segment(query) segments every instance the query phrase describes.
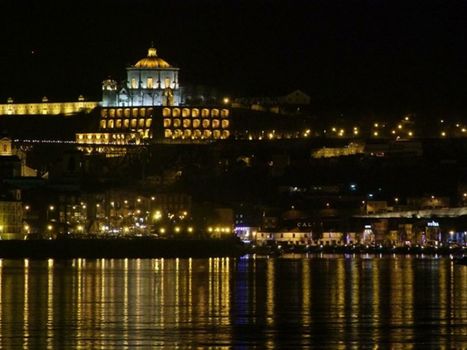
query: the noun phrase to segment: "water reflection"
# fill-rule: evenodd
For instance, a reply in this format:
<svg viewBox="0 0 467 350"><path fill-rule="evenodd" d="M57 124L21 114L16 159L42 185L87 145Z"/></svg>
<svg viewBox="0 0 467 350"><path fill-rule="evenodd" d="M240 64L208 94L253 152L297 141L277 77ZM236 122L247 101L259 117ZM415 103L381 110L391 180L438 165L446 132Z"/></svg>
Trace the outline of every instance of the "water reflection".
<svg viewBox="0 0 467 350"><path fill-rule="evenodd" d="M409 349L422 347L459 348L467 344L467 268L453 264L451 260L432 258L352 256L320 257L292 256L278 259L257 259L253 257L239 259L219 258L204 259L90 260L78 259L70 261L38 260L0 260L0 348L44 349L137 348L266 348L307 348L311 346L325 346L339 349L373 347Z"/></svg>

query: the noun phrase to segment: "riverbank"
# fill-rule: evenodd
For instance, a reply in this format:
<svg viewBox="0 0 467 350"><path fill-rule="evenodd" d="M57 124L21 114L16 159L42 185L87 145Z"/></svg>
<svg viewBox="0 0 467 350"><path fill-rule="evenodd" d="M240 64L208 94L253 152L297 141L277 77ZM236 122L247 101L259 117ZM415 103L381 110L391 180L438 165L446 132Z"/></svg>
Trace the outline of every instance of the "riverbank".
<svg viewBox="0 0 467 350"><path fill-rule="evenodd" d="M141 238L123 239L119 238L109 239L74 239L36 240L6 240L0 241L0 258L29 258L38 259L51 258L62 259L87 258L190 258L239 256L246 253L244 247L238 240L230 239L155 239Z"/></svg>
<svg viewBox="0 0 467 350"><path fill-rule="evenodd" d="M321 253L330 254L389 254L412 255L418 255L422 254L427 255L450 255L461 256L467 254L467 247L453 246L442 246L438 247L426 246L402 246L398 247L356 245L338 246L284 246L266 245L264 246L250 246L248 252L252 254L268 255L273 256L279 256L286 253L311 254Z"/></svg>

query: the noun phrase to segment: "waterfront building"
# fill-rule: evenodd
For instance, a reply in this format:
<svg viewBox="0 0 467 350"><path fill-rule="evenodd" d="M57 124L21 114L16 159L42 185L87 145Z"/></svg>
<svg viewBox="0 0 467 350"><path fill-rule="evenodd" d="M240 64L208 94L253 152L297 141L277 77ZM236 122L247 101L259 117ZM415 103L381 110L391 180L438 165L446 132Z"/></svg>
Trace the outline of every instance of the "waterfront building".
<svg viewBox="0 0 467 350"><path fill-rule="evenodd" d="M23 215L22 204L20 200L14 196L6 195L8 196L0 196L0 239L23 239Z"/></svg>

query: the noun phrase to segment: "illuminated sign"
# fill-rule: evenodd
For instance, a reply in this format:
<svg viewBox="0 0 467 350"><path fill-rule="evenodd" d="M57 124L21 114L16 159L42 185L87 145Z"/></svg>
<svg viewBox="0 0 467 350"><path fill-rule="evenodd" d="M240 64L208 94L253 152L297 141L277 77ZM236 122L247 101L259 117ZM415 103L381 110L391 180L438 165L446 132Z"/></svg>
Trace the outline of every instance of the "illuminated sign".
<svg viewBox="0 0 467 350"><path fill-rule="evenodd" d="M432 222L428 222L427 225L429 227L439 227L439 223L434 221L430 221Z"/></svg>

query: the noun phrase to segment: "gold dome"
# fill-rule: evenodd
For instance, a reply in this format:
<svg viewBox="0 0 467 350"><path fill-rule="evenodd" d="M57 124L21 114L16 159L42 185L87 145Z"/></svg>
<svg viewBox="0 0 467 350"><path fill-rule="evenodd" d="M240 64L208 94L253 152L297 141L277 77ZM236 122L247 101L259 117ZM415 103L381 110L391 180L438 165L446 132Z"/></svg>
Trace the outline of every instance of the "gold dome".
<svg viewBox="0 0 467 350"><path fill-rule="evenodd" d="M164 60L158 57L157 56L157 50L152 47L148 49L148 56L138 61L135 65L136 68L146 68L150 69L157 68L169 68L171 67L169 63L168 63Z"/></svg>

